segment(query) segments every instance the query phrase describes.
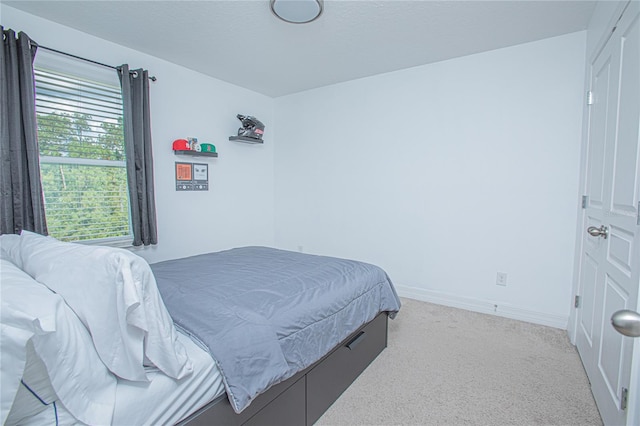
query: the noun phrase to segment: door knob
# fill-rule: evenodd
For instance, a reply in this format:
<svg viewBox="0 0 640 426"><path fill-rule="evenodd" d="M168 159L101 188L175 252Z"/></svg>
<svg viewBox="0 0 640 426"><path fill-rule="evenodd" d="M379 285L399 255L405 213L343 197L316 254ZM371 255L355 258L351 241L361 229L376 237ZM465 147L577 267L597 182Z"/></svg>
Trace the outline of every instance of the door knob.
<svg viewBox="0 0 640 426"><path fill-rule="evenodd" d="M588 227L587 231L590 235L596 237L601 236L605 239L607 238L608 234L608 229L606 226L602 225L598 228L594 226Z"/></svg>
<svg viewBox="0 0 640 426"><path fill-rule="evenodd" d="M636 312L629 310L619 310L612 315L611 320L613 327L620 333L627 336L632 337L640 337L640 315Z"/></svg>

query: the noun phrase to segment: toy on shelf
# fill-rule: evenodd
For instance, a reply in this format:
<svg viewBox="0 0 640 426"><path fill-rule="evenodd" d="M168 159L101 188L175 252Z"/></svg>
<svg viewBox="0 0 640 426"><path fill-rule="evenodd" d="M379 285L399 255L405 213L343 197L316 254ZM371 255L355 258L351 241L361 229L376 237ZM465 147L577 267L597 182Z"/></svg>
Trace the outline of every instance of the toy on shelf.
<svg viewBox="0 0 640 426"><path fill-rule="evenodd" d="M215 153L216 152L216 148L215 145L208 143L204 143L200 144L200 151L203 152L211 152Z"/></svg>
<svg viewBox="0 0 640 426"><path fill-rule="evenodd" d="M263 137L265 125L253 116L246 116L238 113L237 118L241 121L242 125L238 130L238 136L230 136L229 140L256 143L263 143L262 137Z"/></svg>
<svg viewBox="0 0 640 426"><path fill-rule="evenodd" d="M173 146L172 146L174 151L186 151L190 150L190 148L188 140L184 139L177 139L173 142Z"/></svg>
<svg viewBox="0 0 640 426"><path fill-rule="evenodd" d="M190 149L193 151L200 152L201 150L200 145L197 139L198 138L188 138L189 144Z"/></svg>

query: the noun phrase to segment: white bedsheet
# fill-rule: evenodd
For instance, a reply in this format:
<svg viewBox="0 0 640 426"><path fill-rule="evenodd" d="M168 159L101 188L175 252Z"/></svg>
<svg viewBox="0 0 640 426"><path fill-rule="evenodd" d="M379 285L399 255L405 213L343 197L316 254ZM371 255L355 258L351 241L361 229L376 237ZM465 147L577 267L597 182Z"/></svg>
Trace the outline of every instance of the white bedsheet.
<svg viewBox="0 0 640 426"><path fill-rule="evenodd" d="M221 375L214 361L208 353L198 346L188 337L178 331L178 339L186 349L189 357L193 363L193 374L179 380L172 379L156 369L147 374L150 379L150 383L138 382L130 382L119 380L116 389L116 401L113 424L125 426L136 425L172 425L196 411L210 401L223 394L225 390Z"/></svg>
<svg viewBox="0 0 640 426"><path fill-rule="evenodd" d="M155 369L148 372L150 383L118 381L116 392L116 401L112 425L128 426L135 425L172 425L185 418L210 401L224 394L225 390L221 375L211 356L182 333L178 331L178 339L185 347L194 367L192 375L179 380L172 379ZM51 405L47 409L25 421L22 425L31 426L56 425L56 413L59 425L81 424L58 402L56 409Z"/></svg>

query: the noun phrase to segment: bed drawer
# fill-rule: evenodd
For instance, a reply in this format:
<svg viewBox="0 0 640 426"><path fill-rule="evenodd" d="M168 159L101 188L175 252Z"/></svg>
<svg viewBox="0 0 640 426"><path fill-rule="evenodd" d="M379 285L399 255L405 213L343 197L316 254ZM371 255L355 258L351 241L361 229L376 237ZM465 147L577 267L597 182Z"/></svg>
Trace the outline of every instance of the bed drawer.
<svg viewBox="0 0 640 426"><path fill-rule="evenodd" d="M302 372L295 375L284 382L275 385L258 397L241 414L236 414L233 410L226 394L222 397L204 407L184 420L178 423L177 426L203 426L222 425L226 426L255 425L304 425L306 404L305 397L305 376ZM275 421L274 416L279 413L279 420Z"/></svg>
<svg viewBox="0 0 640 426"><path fill-rule="evenodd" d="M304 425L306 412L305 407L306 400L305 393L305 378L303 375L298 381L261 410L242 426L297 426Z"/></svg>
<svg viewBox="0 0 640 426"><path fill-rule="evenodd" d="M387 346L387 314L383 312L368 324L362 327L348 338L344 343L314 365L285 381L274 386L254 400L250 406L240 414L235 414L226 396L206 406L178 425L200 426L223 425L305 425L312 426L320 417L353 381L376 357Z"/></svg>
<svg viewBox="0 0 640 426"><path fill-rule="evenodd" d="M375 319L352 335L345 343L336 349L317 365L307 373L307 425L312 425L331 405L357 377L377 356L387 345L387 313L381 313Z"/></svg>

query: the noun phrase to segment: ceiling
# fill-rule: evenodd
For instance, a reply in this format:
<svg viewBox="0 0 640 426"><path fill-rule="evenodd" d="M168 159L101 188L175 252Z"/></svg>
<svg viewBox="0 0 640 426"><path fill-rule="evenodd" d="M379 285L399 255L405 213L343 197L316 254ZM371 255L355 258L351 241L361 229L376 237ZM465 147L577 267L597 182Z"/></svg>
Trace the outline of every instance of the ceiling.
<svg viewBox="0 0 640 426"><path fill-rule="evenodd" d="M276 97L336 83L584 30L595 6L595 2L575 0L561 1L507 1L357 0L325 0L324 12L317 21L307 24L290 24L277 19L271 14L268 0L166 1L3 1L4 4L186 67L213 77L272 97Z"/></svg>

